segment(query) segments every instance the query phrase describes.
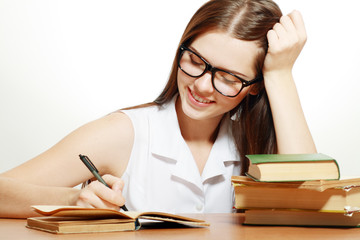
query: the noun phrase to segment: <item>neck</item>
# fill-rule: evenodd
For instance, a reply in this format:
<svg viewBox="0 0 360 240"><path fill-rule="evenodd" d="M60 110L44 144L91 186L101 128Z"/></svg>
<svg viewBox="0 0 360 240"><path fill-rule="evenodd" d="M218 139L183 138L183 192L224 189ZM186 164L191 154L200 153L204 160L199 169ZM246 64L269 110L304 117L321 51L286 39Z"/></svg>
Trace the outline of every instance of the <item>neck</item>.
<svg viewBox="0 0 360 240"><path fill-rule="evenodd" d="M198 120L190 118L182 111L181 101L178 97L176 104L176 110L180 128L182 136L186 142L203 142L214 143L218 133L219 127L220 122L222 118L222 116L217 117L203 120Z"/></svg>

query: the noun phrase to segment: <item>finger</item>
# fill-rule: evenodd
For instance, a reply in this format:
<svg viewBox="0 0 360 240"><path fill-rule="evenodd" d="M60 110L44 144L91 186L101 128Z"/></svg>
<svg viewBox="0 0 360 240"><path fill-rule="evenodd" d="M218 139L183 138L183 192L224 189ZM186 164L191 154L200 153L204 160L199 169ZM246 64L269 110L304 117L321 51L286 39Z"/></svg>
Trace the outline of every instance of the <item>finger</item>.
<svg viewBox="0 0 360 240"><path fill-rule="evenodd" d="M279 39L286 39L287 37L287 32L284 27L281 23L276 23L273 27L273 29L276 33Z"/></svg>
<svg viewBox="0 0 360 240"><path fill-rule="evenodd" d="M96 198L96 201L91 202L91 204L94 208L98 208L113 209L118 211L119 209L120 211L120 206L112 204L99 198Z"/></svg>
<svg viewBox="0 0 360 240"><path fill-rule="evenodd" d="M268 44L269 46L269 50L267 51L271 52L276 51L279 47L279 38L276 32L274 31L276 30L269 30L267 34Z"/></svg>
<svg viewBox="0 0 360 240"><path fill-rule="evenodd" d="M77 202L76 200L76 205L79 206L90 208L107 208L107 204L106 204L97 196L91 190L87 189L83 189L80 193Z"/></svg>
<svg viewBox="0 0 360 240"><path fill-rule="evenodd" d="M280 23L283 27L287 33L294 34L297 32L297 31L293 22L292 23L292 19L287 15L286 16L282 16L280 19Z"/></svg>
<svg viewBox="0 0 360 240"><path fill-rule="evenodd" d="M76 202L76 206L78 206L88 208L94 208L90 203L81 199L78 199Z"/></svg>
<svg viewBox="0 0 360 240"><path fill-rule="evenodd" d="M299 35L298 30L296 29L294 24L292 20L289 16L282 16L280 20L281 25L282 25L286 32L287 36L286 35L287 44L291 45L296 44L300 41L300 43L302 43L302 39ZM281 38L284 39L285 39L285 37Z"/></svg>
<svg viewBox="0 0 360 240"><path fill-rule="evenodd" d="M305 38L307 36L304 22L303 18L300 12L296 10L295 10L288 15L292 21L296 29L299 34L300 37Z"/></svg>
<svg viewBox="0 0 360 240"><path fill-rule="evenodd" d="M88 187L88 189L92 191L95 195L99 197L102 201L107 202L106 205L111 204L112 204L115 206L120 206L124 205L125 201L124 197L122 196L121 192L112 190L101 183L97 181L93 181ZM96 206L99 206L99 204L100 203L96 202Z"/></svg>
<svg viewBox="0 0 360 240"><path fill-rule="evenodd" d="M114 176L112 175L107 174L103 176L103 178L111 188L115 191L122 191L123 187L124 187L124 183L122 179Z"/></svg>

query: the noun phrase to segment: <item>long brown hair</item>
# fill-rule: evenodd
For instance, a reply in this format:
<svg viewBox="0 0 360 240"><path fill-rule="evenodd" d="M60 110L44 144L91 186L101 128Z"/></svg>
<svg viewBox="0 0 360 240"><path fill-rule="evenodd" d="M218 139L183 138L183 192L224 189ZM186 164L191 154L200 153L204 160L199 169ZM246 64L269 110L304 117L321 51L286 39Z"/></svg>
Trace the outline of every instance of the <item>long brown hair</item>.
<svg viewBox="0 0 360 240"><path fill-rule="evenodd" d="M258 54L256 68L258 76L262 76L262 69L265 56L268 48L267 33L282 16L281 9L271 0L210 0L201 7L194 15L188 24L184 32L179 45L184 44L188 46L199 36L208 31L215 30L219 30L230 35L235 38L248 41L255 41L261 49ZM257 83L258 95L254 96L249 94L242 101L238 106L231 111L234 120L232 125L233 135L241 158L242 166L240 174L244 174L248 168L248 162L245 156L246 154L267 153L275 153L277 150L275 133L271 111L263 82ZM179 49L173 63L169 79L164 89L154 102L161 105L169 101L178 93L177 78Z"/></svg>

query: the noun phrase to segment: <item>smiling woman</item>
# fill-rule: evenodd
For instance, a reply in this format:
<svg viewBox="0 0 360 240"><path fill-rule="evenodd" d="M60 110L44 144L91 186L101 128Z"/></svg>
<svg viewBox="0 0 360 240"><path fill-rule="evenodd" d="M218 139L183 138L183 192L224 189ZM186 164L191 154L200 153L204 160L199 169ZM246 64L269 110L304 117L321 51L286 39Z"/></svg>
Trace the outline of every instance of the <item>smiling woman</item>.
<svg viewBox="0 0 360 240"><path fill-rule="evenodd" d="M259 48L255 42L248 42L235 39L223 32L210 32L202 35L193 42L190 47L203 56L210 61L219 64L222 68L229 69L235 69L239 72L243 72L241 78L227 71L222 70L218 68L209 68L210 65L206 66L207 63L199 57L198 58L203 66L203 71L197 76L190 76L186 70L193 70L194 68L185 63L184 57L190 53L182 53L179 63L179 67L183 70L178 72L177 78L180 97L179 104L183 106L178 109L186 114L190 118L199 120L208 119L212 119L217 122L213 125L218 125L224 114L235 108L248 93L250 89L249 82L256 83L253 80L257 74L254 66ZM199 66L198 60L194 65ZM183 61L184 63L182 68L180 67Z"/></svg>
<svg viewBox="0 0 360 240"><path fill-rule="evenodd" d="M32 215L29 205L40 204L78 205L84 206L119 209L125 199L127 208L138 211L197 212L231 212L233 208L233 193L230 176L244 173L248 167L243 155L251 153L299 153L316 152L300 103L293 76L293 66L305 43L307 36L300 11L295 11L283 16L277 5L271 0L226 0L194 1L176 1L143 2L146 11L158 4L167 9L158 21L148 26L146 19L153 21L153 11L127 15L118 14L125 11L123 4L75 1L79 11L74 11L62 2L37 2L43 6L49 6L49 14L41 19L48 19L51 24L46 27L47 21L33 21L32 28L26 27L27 34L41 26L50 31L53 25L65 35L54 32L57 43L35 48L43 53L45 59L67 62L66 66L45 61L41 68L34 64L32 70L37 75L30 75L29 66L18 59L15 73L27 76L24 87L10 87L14 79L0 80L8 92L29 94L29 86L52 86L52 92L36 102L30 94L26 106L23 98L14 104L10 113L23 109L22 114L28 120L16 123L17 119L5 115L0 121L6 119L20 130L12 144L16 150L21 149L21 134L32 131L30 121L34 114L46 102L48 106L46 118L53 112L58 116L47 129L56 129L70 119L62 116L76 115L80 112L103 114L116 110L120 99L122 106L136 105L154 98L152 89L161 88L159 80L166 78L166 66L170 67L170 55L175 56L167 84L157 98L149 104L120 110L102 117L75 130L50 149L19 166L4 172L0 176L0 217L26 217ZM87 154L110 187L109 189L95 180L83 189L72 188L92 177L78 158L78 154ZM63 108L65 100L57 104L50 102L60 98L62 94L71 100L71 109L67 112ZM178 29L184 29L185 22L171 22L179 19L190 18L195 8L202 5L188 23L182 36L178 35ZM20 16L28 16L33 11L23 14L28 9L36 10L38 6L33 6L28 1ZM144 36L161 36L165 30L170 41L160 38L144 40ZM67 47L78 39L82 39L72 53ZM41 137L35 130L27 142L33 141ZM1 77L9 75L11 67L0 71ZM52 69L59 80L54 87L51 73ZM33 35L33 41L52 38ZM103 16L108 19L106 27L101 24L103 19L94 16ZM5 66L9 66L10 58L1 57ZM42 73L48 81L36 83ZM85 93L78 99L70 95L80 92ZM7 55L17 56L18 50L13 46L15 52ZM10 32L3 34L6 42ZM61 70L75 69L75 73ZM133 6L127 6L131 9L143 9ZM104 108L103 102L112 102ZM80 124L82 115L74 124ZM55 52L58 45L63 51ZM78 19L72 23L66 19ZM13 25L13 31L19 31L17 27ZM0 21L4 32L4 21ZM61 129L66 131L75 126ZM71 18L64 18L65 12ZM86 26L86 19L92 23ZM65 19L61 23L55 19ZM66 178L58 172L66 173ZM136 35L141 28L141 35ZM174 49L168 56L169 49Z"/></svg>

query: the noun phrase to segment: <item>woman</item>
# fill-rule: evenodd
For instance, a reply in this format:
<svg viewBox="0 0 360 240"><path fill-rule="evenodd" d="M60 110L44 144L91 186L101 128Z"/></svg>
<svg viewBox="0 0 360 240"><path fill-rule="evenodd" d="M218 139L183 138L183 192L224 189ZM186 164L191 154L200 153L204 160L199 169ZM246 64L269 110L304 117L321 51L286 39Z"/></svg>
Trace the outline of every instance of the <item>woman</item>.
<svg viewBox="0 0 360 240"><path fill-rule="evenodd" d="M284 17L277 5L270 0L212 0L203 5L191 19L181 39L168 83L154 103L118 111L81 127L69 135L49 150L20 166L2 174L0 178L0 217L26 217L34 215L29 206L36 204L71 205L119 209L125 202L129 210L151 210L173 212L232 212L233 195L230 177L244 173L247 169L245 154L260 153L314 153L316 149L303 114L292 75L292 68L306 40L306 33L300 12L295 11ZM111 188L107 188L97 180L80 190L71 187L93 177L78 158L79 153L88 155Z"/></svg>

